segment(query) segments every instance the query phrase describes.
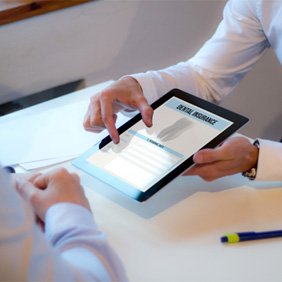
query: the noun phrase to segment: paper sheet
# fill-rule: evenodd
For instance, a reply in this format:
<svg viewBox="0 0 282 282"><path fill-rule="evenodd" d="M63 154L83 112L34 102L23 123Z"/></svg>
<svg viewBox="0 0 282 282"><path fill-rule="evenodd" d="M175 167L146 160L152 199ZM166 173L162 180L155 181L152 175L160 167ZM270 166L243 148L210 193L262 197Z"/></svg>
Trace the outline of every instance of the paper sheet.
<svg viewBox="0 0 282 282"><path fill-rule="evenodd" d="M31 162L22 163L17 166L17 168L19 167L25 170L26 171L38 169L46 168L46 167L61 163L72 160L73 159L77 157L77 155L73 155L71 156L61 157L48 159L44 160L40 160Z"/></svg>
<svg viewBox="0 0 282 282"><path fill-rule="evenodd" d="M63 98L59 100L55 107L44 107L47 109L40 111L36 110L32 111L28 111L22 110L22 114L17 113L10 118L0 118L0 160L3 165L10 165L21 164L35 168L37 166L31 162L38 162L38 165L43 166L45 160L47 165L54 161L73 156L77 156L95 144L108 134L106 130L98 134L85 131L83 127L83 120L89 101L88 93L87 97L82 95L79 101L76 97L74 102L62 105ZM119 114L117 124L118 126L124 123L129 118Z"/></svg>

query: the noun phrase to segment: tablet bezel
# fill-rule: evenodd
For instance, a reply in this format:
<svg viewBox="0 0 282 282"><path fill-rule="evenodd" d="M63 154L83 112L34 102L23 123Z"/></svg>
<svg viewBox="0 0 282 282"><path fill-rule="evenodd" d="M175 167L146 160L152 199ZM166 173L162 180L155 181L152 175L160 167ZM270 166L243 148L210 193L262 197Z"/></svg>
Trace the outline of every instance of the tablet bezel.
<svg viewBox="0 0 282 282"><path fill-rule="evenodd" d="M118 180L119 184L114 185L101 177L103 170L95 167L95 173L93 173L93 166L87 162L87 158L91 156L91 155L105 146L112 141L109 135L102 140L81 156L73 161L73 165L82 170L106 183L129 196L130 197L140 202L145 201L166 185L172 180L193 165L193 155L184 161L171 171L165 175L148 189L144 192L140 191L139 189L127 184L120 185L123 181ZM200 150L207 148L213 148L217 146L227 138L248 122L249 119L239 114L224 108L178 89L173 89L156 101L151 105L154 110L163 104L171 98L175 97L192 104L214 114L231 121L233 124L231 125L205 145ZM119 134L123 133L142 119L141 113L139 113L119 128L118 129Z"/></svg>

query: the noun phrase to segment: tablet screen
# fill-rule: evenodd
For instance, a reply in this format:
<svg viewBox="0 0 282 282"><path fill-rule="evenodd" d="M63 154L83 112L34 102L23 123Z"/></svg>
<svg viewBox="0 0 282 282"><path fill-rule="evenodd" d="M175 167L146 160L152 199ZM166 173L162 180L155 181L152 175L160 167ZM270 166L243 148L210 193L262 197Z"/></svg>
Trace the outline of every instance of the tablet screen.
<svg viewBox="0 0 282 282"><path fill-rule="evenodd" d="M185 162L187 163L187 167L193 163L192 158L193 154L217 138L221 133L225 132L234 125L234 118L230 119L225 115L217 114L213 109L218 106L213 105L210 110L198 105L194 101L190 102L174 95L170 95L164 102L159 105L154 109L153 124L152 128L147 128L144 124L141 118L125 129L120 135L120 140L119 144L115 144L109 139L105 142L87 152L80 160L83 160L83 165L78 161L74 163L96 177L137 199L143 195L144 199L159 190L169 179L162 183L164 177L171 174ZM171 179L186 169L182 169L172 176ZM154 189L150 193L146 194L153 187Z"/></svg>

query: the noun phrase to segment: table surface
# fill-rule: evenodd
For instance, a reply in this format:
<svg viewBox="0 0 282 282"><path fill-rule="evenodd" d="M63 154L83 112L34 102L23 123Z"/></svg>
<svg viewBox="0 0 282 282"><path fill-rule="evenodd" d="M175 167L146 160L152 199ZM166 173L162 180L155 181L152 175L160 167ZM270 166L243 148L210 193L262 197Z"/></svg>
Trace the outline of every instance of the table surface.
<svg viewBox="0 0 282 282"><path fill-rule="evenodd" d="M227 177L211 182L205 182L197 177L191 177L179 176L146 202L140 203L131 199L100 181L78 170L72 166L71 161L63 164L66 168L79 174L92 208L95 219L102 230L106 233L111 244L121 258L128 274L129 280L135 282L205 281L209 282L230 281L238 282L251 281L260 281L275 282L282 281L282 238L264 240L225 245L220 242L220 238L224 233L246 231L259 231L277 229L282 229L282 183L271 183L250 181L238 175ZM59 100L64 99L70 101L73 96L76 101L79 96L75 93ZM48 108L48 102L44 102L44 106L39 105L40 110Z"/></svg>
<svg viewBox="0 0 282 282"><path fill-rule="evenodd" d="M80 172L81 179L92 207L94 215L101 229L107 233L111 244L119 254L126 268L130 281L150 281L154 282L175 281L236 281L240 282L247 281L282 281L281 261L282 257L282 238L225 245L220 242L220 237L226 233L244 231L257 231L277 229L282 229L282 183L262 183L246 181L239 174L208 183L197 177L190 177L180 176L144 203L140 203L128 198L100 181ZM69 163L68 169L74 170Z"/></svg>

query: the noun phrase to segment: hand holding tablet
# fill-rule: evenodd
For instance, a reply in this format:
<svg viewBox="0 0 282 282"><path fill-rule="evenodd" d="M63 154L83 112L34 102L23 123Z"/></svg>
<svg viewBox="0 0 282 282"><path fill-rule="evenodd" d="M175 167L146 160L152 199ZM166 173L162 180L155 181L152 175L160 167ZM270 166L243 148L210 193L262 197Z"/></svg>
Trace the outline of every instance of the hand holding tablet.
<svg viewBox="0 0 282 282"><path fill-rule="evenodd" d="M180 90L174 89L152 104L154 111L153 127L147 128L143 123L140 113L118 129L120 136L120 144L114 144L109 136L104 139L97 145L93 147L73 162L75 166L96 177L138 201L146 200L193 164L193 157L194 153L204 148L214 148L247 122L247 118Z"/></svg>

